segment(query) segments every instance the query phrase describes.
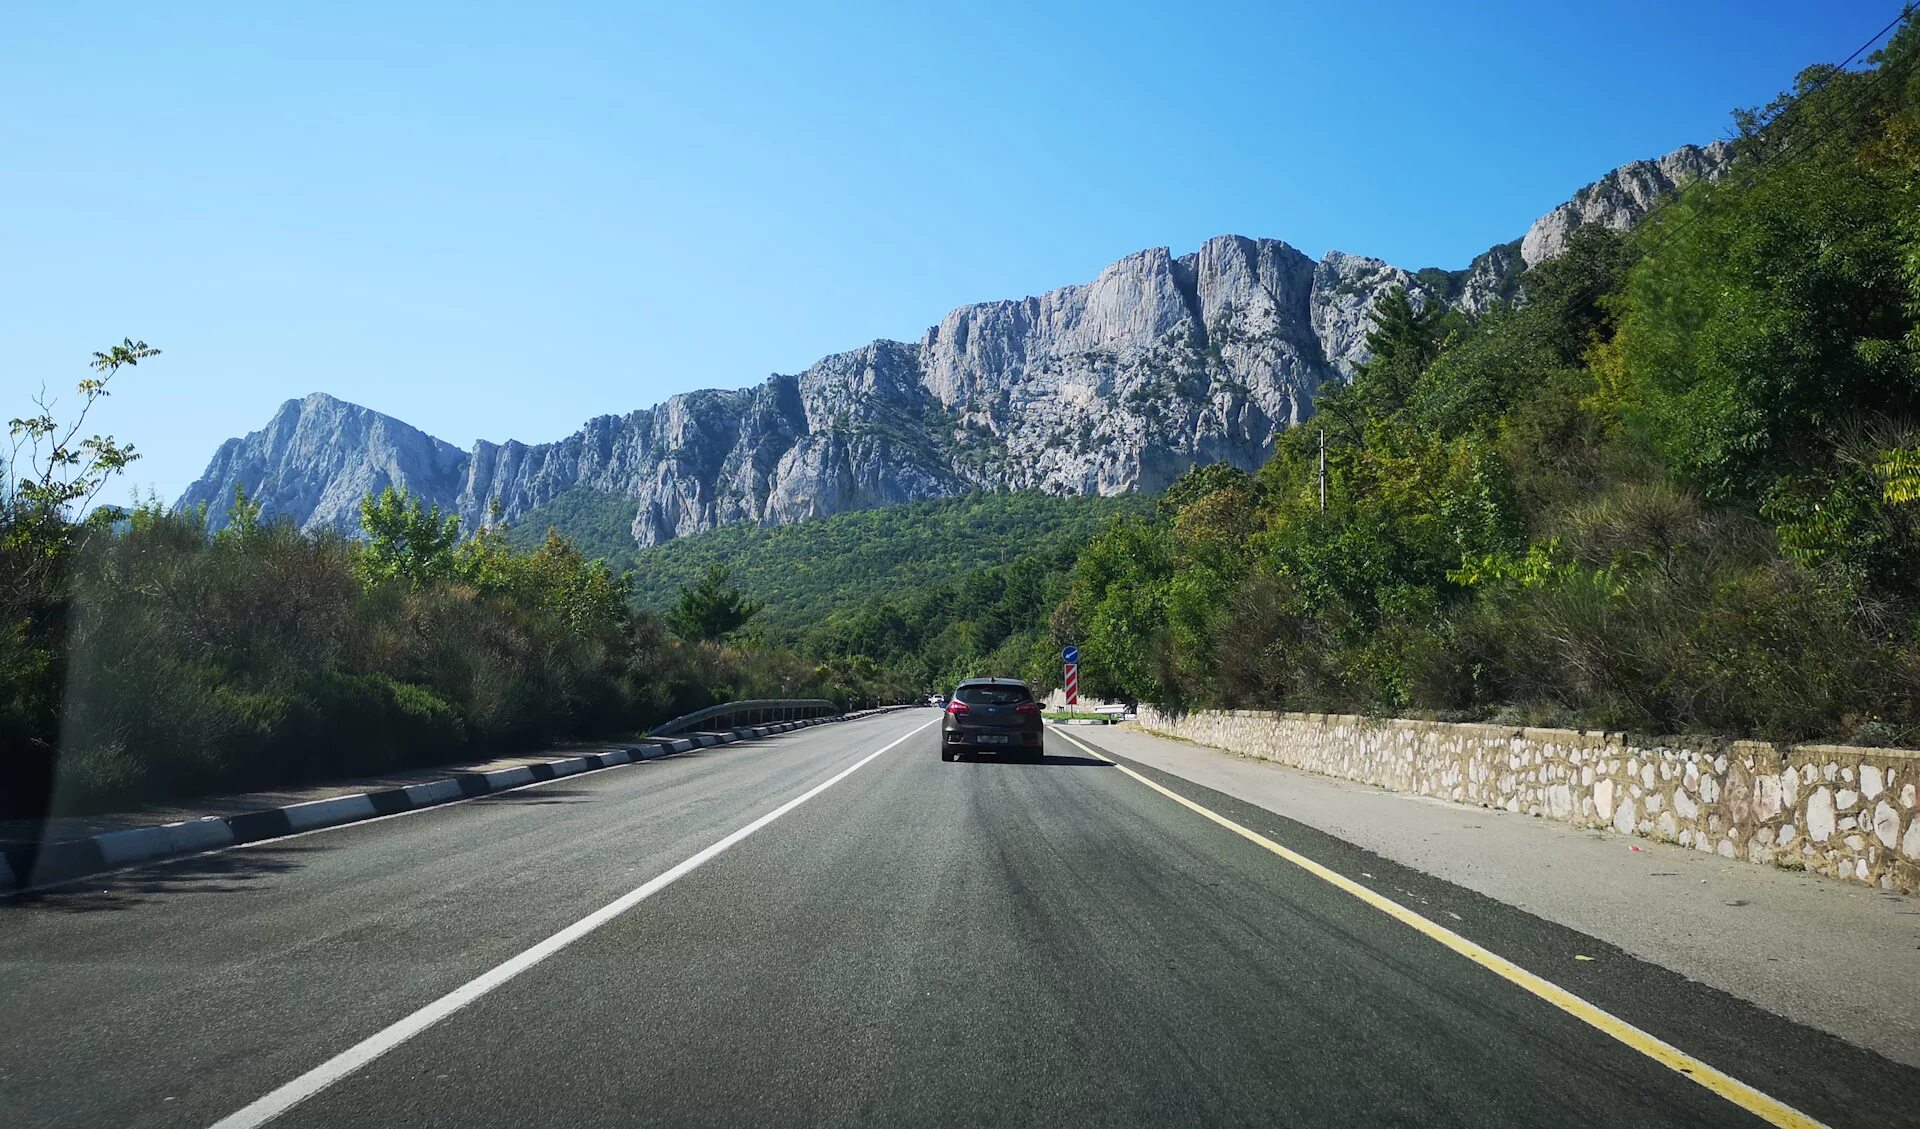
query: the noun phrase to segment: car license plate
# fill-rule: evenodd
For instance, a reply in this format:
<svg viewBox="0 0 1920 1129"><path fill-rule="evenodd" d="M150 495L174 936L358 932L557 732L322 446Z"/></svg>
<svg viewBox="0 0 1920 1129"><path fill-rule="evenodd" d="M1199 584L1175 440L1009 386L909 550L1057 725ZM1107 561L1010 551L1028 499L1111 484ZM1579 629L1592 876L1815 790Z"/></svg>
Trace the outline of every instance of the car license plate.
<svg viewBox="0 0 1920 1129"><path fill-rule="evenodd" d="M1006 735L990 734L983 734L976 737L977 742L983 744L1004 744L1008 743L1009 739Z"/></svg>

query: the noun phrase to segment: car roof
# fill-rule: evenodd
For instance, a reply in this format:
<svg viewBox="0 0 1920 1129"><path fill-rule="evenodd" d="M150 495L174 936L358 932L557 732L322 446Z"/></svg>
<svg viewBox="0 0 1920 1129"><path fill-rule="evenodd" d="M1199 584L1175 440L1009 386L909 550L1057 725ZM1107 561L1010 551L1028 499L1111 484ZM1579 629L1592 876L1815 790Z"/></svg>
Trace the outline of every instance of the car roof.
<svg viewBox="0 0 1920 1129"><path fill-rule="evenodd" d="M1027 684L1023 680L1014 678L988 677L962 679L955 688L970 686L1017 686L1025 688Z"/></svg>

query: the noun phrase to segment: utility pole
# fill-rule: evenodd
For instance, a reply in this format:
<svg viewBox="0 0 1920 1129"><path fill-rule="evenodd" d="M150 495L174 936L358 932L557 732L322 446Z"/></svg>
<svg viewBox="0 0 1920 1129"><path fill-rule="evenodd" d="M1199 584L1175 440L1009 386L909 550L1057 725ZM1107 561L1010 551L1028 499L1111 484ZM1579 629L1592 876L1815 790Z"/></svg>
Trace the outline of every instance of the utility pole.
<svg viewBox="0 0 1920 1129"><path fill-rule="evenodd" d="M1324 427L1320 427L1319 432L1319 508L1321 512L1325 512L1327 501L1326 452L1326 440Z"/></svg>

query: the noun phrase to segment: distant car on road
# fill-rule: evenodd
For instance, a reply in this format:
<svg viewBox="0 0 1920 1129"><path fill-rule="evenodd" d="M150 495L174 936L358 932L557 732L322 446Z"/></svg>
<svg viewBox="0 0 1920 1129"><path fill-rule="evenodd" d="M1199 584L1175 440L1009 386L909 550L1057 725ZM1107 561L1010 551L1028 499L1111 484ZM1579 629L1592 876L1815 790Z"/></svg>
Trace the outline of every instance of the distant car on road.
<svg viewBox="0 0 1920 1129"><path fill-rule="evenodd" d="M942 718L941 760L952 761L966 753L978 751L1040 755L1043 750L1043 723L1041 709L1025 681L1008 678L975 678L959 682Z"/></svg>
<svg viewBox="0 0 1920 1129"><path fill-rule="evenodd" d="M946 707L948 700L944 695L936 694L928 696L927 704L936 708L944 709Z"/></svg>

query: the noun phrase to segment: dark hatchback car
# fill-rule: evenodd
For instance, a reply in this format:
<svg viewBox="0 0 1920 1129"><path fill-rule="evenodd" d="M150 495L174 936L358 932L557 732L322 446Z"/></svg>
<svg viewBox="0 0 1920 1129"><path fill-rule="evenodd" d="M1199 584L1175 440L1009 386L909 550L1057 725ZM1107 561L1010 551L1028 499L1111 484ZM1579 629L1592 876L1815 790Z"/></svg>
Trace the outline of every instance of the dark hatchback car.
<svg viewBox="0 0 1920 1129"><path fill-rule="evenodd" d="M951 761L968 752L987 751L1038 756L1043 752L1043 721L1040 707L1026 682L1007 678L980 678L961 681L953 692L942 720L941 759Z"/></svg>

